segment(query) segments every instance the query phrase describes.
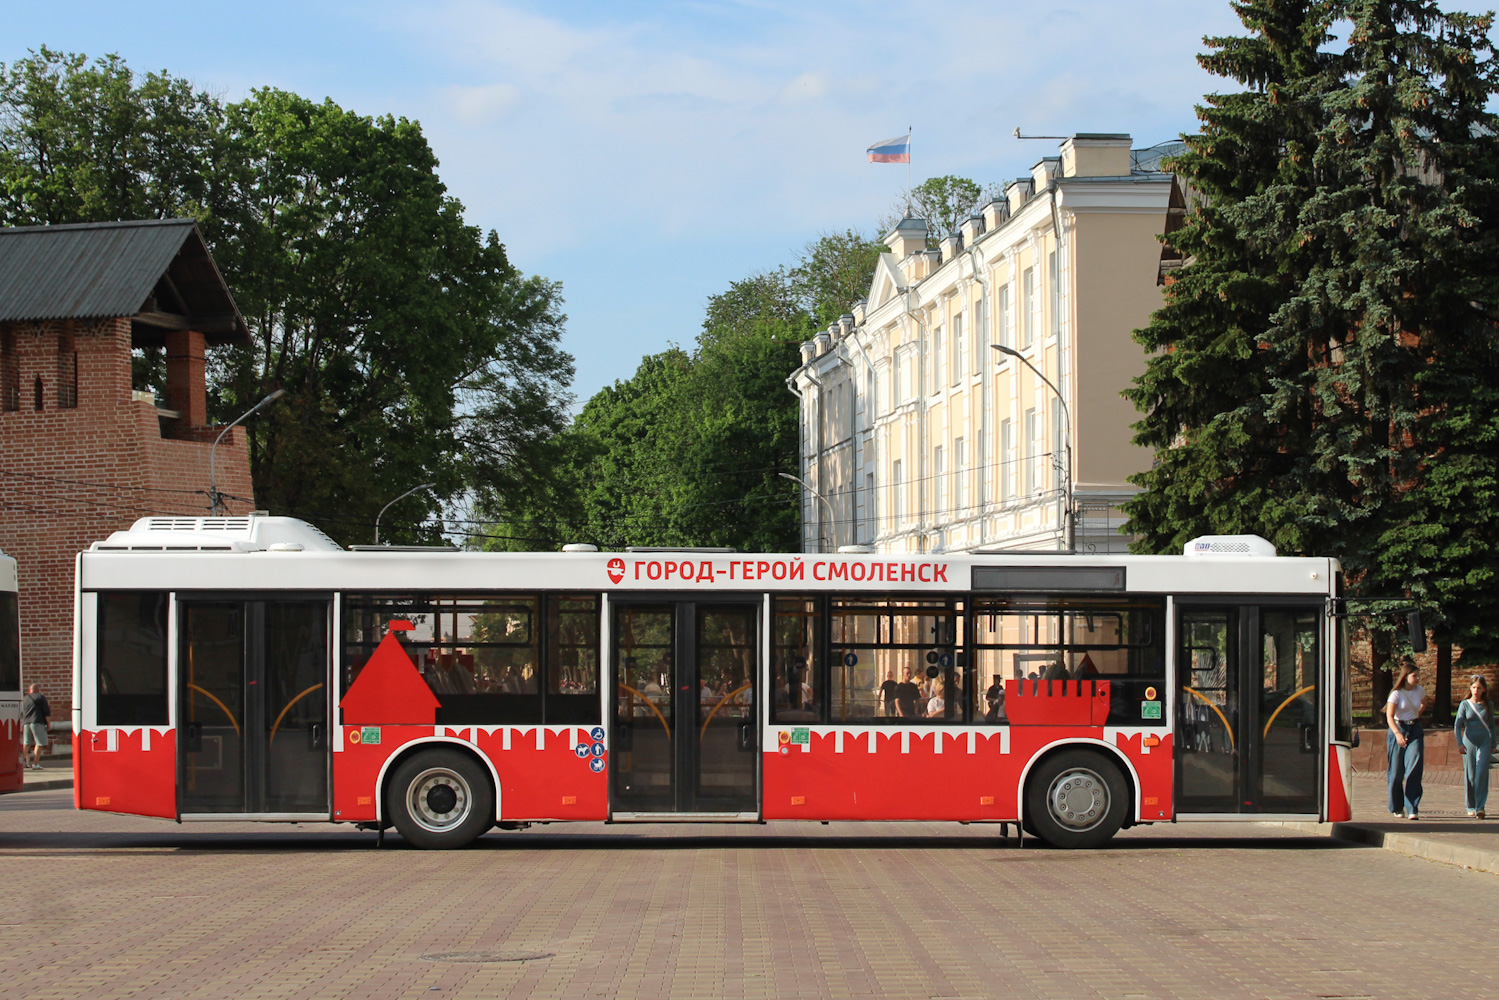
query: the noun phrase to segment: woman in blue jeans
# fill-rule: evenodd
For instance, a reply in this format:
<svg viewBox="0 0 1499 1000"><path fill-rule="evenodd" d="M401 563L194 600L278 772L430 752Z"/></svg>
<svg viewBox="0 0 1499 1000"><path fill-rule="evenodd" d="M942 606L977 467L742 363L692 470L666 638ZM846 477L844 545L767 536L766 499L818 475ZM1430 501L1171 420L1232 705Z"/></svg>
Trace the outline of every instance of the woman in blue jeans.
<svg viewBox="0 0 1499 1000"><path fill-rule="evenodd" d="M1460 703L1454 724L1454 732L1459 749L1463 756L1465 779L1465 803L1468 816L1484 819L1489 782L1488 770L1495 741L1494 714L1485 679L1480 675L1474 675L1471 679L1469 698Z"/></svg>
<svg viewBox="0 0 1499 1000"><path fill-rule="evenodd" d="M1389 809L1392 814L1414 820L1419 818L1419 803L1422 796L1424 733L1420 716L1428 701L1424 688L1418 684L1418 667L1407 659L1400 664L1385 710L1389 732L1387 737L1389 797Z"/></svg>

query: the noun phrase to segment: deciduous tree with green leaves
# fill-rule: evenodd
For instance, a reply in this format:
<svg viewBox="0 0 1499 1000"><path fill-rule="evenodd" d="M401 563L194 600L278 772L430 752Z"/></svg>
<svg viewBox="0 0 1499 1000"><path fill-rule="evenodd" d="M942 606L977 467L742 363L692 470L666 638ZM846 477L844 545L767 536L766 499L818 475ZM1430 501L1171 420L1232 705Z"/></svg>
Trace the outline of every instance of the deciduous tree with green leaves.
<svg viewBox="0 0 1499 1000"><path fill-rule="evenodd" d="M800 547L798 487L779 474L797 472L798 401L787 388L786 377L799 363L799 343L838 317L868 289L881 245L853 231L826 234L806 246L795 265L752 275L709 299L703 328L693 352L675 348L644 358L634 376L598 392L547 450L557 477L543 488L490 507L495 547L516 549L586 540L614 549L628 545L727 546L744 551L789 551Z"/></svg>
<svg viewBox="0 0 1499 1000"><path fill-rule="evenodd" d="M496 235L470 226L437 175L437 160L417 123L388 116L373 118L269 88L228 106L163 72L137 79L116 55L93 61L44 49L0 69L0 215L6 224L81 222L188 215L198 220L251 329L251 347L212 356L209 410L228 421L275 387L288 395L248 427L257 503L316 521L341 541L368 541L374 517L386 501L425 480L438 484L387 513L382 532L395 539L435 541L441 530L431 519L443 502L533 488L537 448L563 427L573 360L558 347L563 321L559 286L515 271Z"/></svg>

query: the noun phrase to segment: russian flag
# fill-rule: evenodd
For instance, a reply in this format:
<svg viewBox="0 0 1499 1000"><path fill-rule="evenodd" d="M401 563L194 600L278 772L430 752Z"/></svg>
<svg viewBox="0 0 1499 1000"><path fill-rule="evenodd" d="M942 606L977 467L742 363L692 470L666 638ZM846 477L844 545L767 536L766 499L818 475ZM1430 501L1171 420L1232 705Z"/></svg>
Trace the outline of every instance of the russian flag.
<svg viewBox="0 0 1499 1000"><path fill-rule="evenodd" d="M910 132L905 135L884 140L868 147L867 154L869 162L876 163L910 163Z"/></svg>

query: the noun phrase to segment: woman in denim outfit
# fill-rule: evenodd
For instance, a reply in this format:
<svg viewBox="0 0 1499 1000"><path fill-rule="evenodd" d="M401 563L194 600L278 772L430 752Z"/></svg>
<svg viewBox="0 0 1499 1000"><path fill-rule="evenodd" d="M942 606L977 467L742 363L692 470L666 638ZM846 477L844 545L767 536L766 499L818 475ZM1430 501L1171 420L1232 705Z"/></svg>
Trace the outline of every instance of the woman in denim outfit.
<svg viewBox="0 0 1499 1000"><path fill-rule="evenodd" d="M1489 782L1488 770L1495 739L1494 715L1485 679L1479 674L1471 678L1469 698L1460 703L1454 724L1454 732L1459 749L1463 756L1465 779L1465 803L1468 816L1484 819Z"/></svg>
<svg viewBox="0 0 1499 1000"><path fill-rule="evenodd" d="M1391 814L1417 820L1421 796L1424 765L1424 731L1419 718L1428 701L1424 688L1417 683L1418 669L1411 660L1401 662L1385 709L1389 731L1387 738L1389 795L1389 806Z"/></svg>

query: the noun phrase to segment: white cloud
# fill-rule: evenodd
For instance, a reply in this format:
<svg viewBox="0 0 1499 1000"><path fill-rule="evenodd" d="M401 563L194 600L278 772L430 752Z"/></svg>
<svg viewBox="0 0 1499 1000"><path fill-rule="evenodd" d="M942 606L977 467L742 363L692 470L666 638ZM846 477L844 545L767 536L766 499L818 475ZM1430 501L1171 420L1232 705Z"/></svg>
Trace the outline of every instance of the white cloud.
<svg viewBox="0 0 1499 1000"><path fill-rule="evenodd" d="M458 119L469 124L477 125L488 124L498 119L515 107L520 98L520 88L511 83L496 83L479 86L456 86L443 89L447 104Z"/></svg>

